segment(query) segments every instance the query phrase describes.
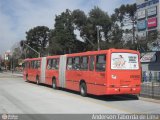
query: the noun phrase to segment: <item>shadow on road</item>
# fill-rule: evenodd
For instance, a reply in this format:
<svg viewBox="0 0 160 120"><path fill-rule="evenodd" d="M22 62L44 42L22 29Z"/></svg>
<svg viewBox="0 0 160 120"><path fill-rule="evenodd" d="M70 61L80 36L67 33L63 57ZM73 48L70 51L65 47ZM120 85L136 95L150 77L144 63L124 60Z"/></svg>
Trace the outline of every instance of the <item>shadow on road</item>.
<svg viewBox="0 0 160 120"><path fill-rule="evenodd" d="M87 97L92 98L98 100L111 102L116 101L124 101L135 100L139 100L138 96L134 95L100 95L100 96L88 94ZM80 93L79 92L66 89L61 89L62 91L67 92L78 95L80 95Z"/></svg>
<svg viewBox="0 0 160 120"><path fill-rule="evenodd" d="M99 96L88 94L87 97L92 98L98 100L111 102L116 101L124 101L135 100L139 100L138 96L134 95L101 95ZM61 91L73 94L80 95L80 93L76 91L66 89L62 88L58 88L58 90L62 90ZM52 86L44 84L40 84L41 86L50 87L52 90ZM30 81L26 81L26 82L30 83L34 84L32 83L37 84L34 82Z"/></svg>

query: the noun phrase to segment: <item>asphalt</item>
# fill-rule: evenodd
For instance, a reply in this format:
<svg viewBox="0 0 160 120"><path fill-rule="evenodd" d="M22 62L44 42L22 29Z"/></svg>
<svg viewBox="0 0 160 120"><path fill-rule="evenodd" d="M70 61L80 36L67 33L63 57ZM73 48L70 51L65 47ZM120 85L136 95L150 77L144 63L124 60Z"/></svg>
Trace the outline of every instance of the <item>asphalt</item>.
<svg viewBox="0 0 160 120"><path fill-rule="evenodd" d="M37 85L34 83L30 83L26 82L22 79L23 78L16 75L18 74L4 73L0 73L0 113L11 113L13 114L18 113L23 114L21 113L30 114L82 114L107 113L123 113L128 114L135 113L139 114L144 113L150 114L151 113L155 113L159 114L160 112L160 106L159 102L151 101L146 100L146 98L141 98L138 100L133 97L125 96L96 96L90 95L87 97L81 97L78 92L71 91L63 89L59 90L54 90L49 86L41 85Z"/></svg>

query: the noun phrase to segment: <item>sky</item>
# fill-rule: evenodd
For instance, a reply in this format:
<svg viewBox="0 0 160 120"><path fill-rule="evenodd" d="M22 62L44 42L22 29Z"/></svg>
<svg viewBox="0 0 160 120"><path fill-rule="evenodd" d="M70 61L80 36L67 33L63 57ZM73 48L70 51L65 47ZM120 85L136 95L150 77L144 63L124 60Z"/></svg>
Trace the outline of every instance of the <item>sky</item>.
<svg viewBox="0 0 160 120"><path fill-rule="evenodd" d="M64 10L68 9L72 10L79 9L83 10L86 14L95 6L97 6L108 13L110 16L113 12L114 14L114 9L119 7L123 4L130 4L135 3L135 0L0 0L0 54L2 54L6 51L11 49L17 43L21 40L25 40L26 36L25 32L32 28L38 26L46 26L53 30L54 26L55 20L55 15L60 15Z"/></svg>

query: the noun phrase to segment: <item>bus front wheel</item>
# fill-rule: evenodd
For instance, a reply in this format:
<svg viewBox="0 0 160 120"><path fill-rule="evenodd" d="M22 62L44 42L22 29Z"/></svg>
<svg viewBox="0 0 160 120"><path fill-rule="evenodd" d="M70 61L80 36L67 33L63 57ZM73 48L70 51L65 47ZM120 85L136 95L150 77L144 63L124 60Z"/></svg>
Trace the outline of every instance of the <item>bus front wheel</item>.
<svg viewBox="0 0 160 120"><path fill-rule="evenodd" d="M36 84L39 85L39 77L37 75L36 80Z"/></svg>
<svg viewBox="0 0 160 120"><path fill-rule="evenodd" d="M57 89L56 79L53 79L52 82L52 87L53 89Z"/></svg>
<svg viewBox="0 0 160 120"><path fill-rule="evenodd" d="M82 82L80 85L80 93L83 97L87 96L87 88L86 83Z"/></svg>
<svg viewBox="0 0 160 120"><path fill-rule="evenodd" d="M26 82L29 82L28 77L28 75L26 75Z"/></svg>

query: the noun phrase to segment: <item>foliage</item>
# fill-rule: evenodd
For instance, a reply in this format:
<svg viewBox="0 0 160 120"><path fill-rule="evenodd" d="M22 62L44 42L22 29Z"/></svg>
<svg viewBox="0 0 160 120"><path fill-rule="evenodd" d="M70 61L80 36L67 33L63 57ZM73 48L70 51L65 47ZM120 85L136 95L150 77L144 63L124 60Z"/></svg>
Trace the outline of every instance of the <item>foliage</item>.
<svg viewBox="0 0 160 120"><path fill-rule="evenodd" d="M104 41L108 41L108 34L110 30L111 26L111 20L108 14L100 9L101 8L95 7L89 12L88 18L83 11L79 10L74 10L72 15L73 17L73 21L76 27L74 28L80 30L80 36L83 38L86 45L86 50L97 50L97 27L98 25L100 29L101 27L101 32L103 32L103 37L102 34L100 37L104 39ZM106 44L108 43L106 42L102 42Z"/></svg>
<svg viewBox="0 0 160 120"><path fill-rule="evenodd" d="M50 54L62 54L78 52L83 51L82 47L83 49L84 47L84 43L77 40L76 35L74 33L74 28L72 12L70 10L66 9L66 11L61 13L61 15L56 16L55 21L55 27L54 25L55 29L50 32L49 41L49 48L48 48L50 52Z"/></svg>
<svg viewBox="0 0 160 120"><path fill-rule="evenodd" d="M118 8L116 8L114 12L110 17L107 12L104 11L98 7L95 7L89 11L88 15L83 11L78 9L71 11L67 9L59 15L55 15L55 20L54 29L50 30L47 27L43 26L38 26L29 30L26 34L26 39L25 44L27 44L36 50L41 53L42 57L46 54L54 55L59 54L63 54L79 52L91 50L97 50L98 38L99 36L100 40L100 48L102 49L115 48L124 48L137 50L138 49L142 50L146 50L148 49L147 45L147 41L142 40L142 42L138 40L136 42L135 31L136 20L135 18L136 8L136 4L130 4L132 5L126 4L128 5L122 5ZM26 57L33 57L38 56L33 51L29 49L24 47L24 50L29 56ZM81 40L76 36L75 30L77 30L80 32L80 36L83 40L79 41ZM153 36L149 36L148 39L149 41L153 42Z"/></svg>
<svg viewBox="0 0 160 120"><path fill-rule="evenodd" d="M25 43L37 51L41 53L41 56L43 56L47 53L46 49L48 44L49 34L50 31L48 27L44 26L39 26L35 27L31 29L27 32L26 33L26 39ZM31 50L32 49L27 48L27 53L31 55L31 56L28 57L33 57L37 56L36 53Z"/></svg>
<svg viewBox="0 0 160 120"><path fill-rule="evenodd" d="M57 52L60 53L72 53L75 48L75 46L74 42L76 38L73 31L74 31L73 24L72 25L72 20L71 11L67 9L66 11L61 13L61 15L56 16L55 21L55 27L54 25L55 29L50 33L49 46L49 48L51 52L56 54Z"/></svg>

